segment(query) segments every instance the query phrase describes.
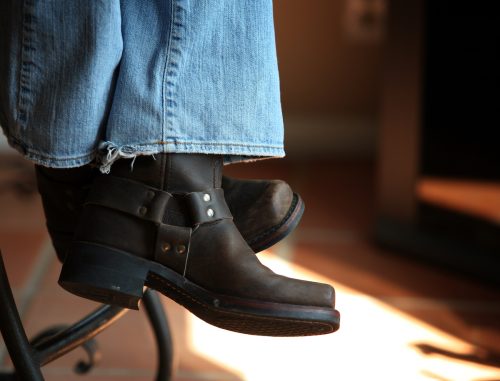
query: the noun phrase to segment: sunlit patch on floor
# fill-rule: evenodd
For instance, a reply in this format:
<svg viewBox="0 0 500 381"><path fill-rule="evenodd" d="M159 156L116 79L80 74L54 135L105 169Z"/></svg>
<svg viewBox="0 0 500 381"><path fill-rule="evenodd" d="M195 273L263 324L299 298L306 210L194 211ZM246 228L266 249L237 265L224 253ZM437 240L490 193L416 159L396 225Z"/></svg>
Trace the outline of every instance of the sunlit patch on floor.
<svg viewBox="0 0 500 381"><path fill-rule="evenodd" d="M500 379L500 370L492 366L465 361L459 356L450 356L446 353L465 354L473 352L475 348L464 342L395 309L374 298L361 294L350 288L286 261L269 252L259 255L263 262L277 272L285 275L334 284L337 291L337 305L342 314L341 329L336 333L324 336L299 338L277 338L255 337L225 331L206 324L188 313L188 349L248 381L293 380L356 380L382 380L387 381L438 380L463 381ZM432 348L439 348L443 351L427 352L420 346L424 343Z"/></svg>

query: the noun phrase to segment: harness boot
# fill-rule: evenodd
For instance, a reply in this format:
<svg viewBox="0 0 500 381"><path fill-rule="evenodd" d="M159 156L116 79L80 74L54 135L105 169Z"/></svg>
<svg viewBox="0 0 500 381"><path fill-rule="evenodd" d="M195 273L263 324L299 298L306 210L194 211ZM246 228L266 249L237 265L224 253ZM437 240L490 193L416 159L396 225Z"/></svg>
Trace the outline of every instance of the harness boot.
<svg viewBox="0 0 500 381"><path fill-rule="evenodd" d="M330 285L293 279L276 274L261 264L234 224L221 187L222 171L222 157L213 155L179 154L160 154L155 158L148 156L137 157L131 172L129 160L119 160L112 167L111 174L98 176L91 187L81 212L71 249L64 262L59 281L62 287L73 293L99 302L137 309L145 286L155 289L179 303L204 321L221 328L248 334L274 336L298 336L330 333L338 329L340 315L335 309L335 291Z"/></svg>

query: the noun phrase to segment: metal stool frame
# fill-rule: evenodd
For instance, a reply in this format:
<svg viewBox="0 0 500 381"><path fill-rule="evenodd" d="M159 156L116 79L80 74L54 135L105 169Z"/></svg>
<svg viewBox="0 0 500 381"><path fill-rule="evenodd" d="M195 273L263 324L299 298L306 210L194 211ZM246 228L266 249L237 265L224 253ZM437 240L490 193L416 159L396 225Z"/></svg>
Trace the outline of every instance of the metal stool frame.
<svg viewBox="0 0 500 381"><path fill-rule="evenodd" d="M77 365L76 371L83 374L92 368L97 351L96 346L92 344L95 337L102 331L124 316L128 310L121 308L107 305L103 305L69 327L47 329L30 342L27 337L14 300L2 257L0 251L0 303L2 311L0 313L0 330L15 369L14 373L0 373L0 381L11 381L15 380L32 381L44 381L40 368L78 347L83 346L89 356L89 363L82 362ZM158 358L155 381L170 381L173 373L173 349L171 335L167 317L157 293L152 290L146 290L143 301L148 318L153 330L156 342Z"/></svg>

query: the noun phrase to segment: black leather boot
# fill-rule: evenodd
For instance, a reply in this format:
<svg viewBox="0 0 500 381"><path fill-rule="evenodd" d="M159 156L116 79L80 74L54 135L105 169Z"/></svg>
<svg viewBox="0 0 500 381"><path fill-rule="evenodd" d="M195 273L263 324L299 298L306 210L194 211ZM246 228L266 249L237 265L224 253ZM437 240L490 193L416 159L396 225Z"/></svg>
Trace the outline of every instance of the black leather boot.
<svg viewBox="0 0 500 381"><path fill-rule="evenodd" d="M59 260L63 261L71 244L84 201L88 193L91 183L98 174L98 170L88 165L75 168L63 169L56 169L35 165L35 170L38 188L42 201L46 222L47 229L51 238L53 245Z"/></svg>
<svg viewBox="0 0 500 381"><path fill-rule="evenodd" d="M270 247L284 238L293 231L301 219L304 209L304 203L298 194L293 193L289 185L279 180L247 180L235 179L223 176L222 183L227 204L234 217L234 222L242 235L253 250L257 253ZM63 261L70 245L83 203L94 178L99 175L99 170L88 165L76 168L64 169L56 169L35 165L38 188L43 203L47 227L59 260Z"/></svg>
<svg viewBox="0 0 500 381"><path fill-rule="evenodd" d="M137 309L145 286L155 289L179 303L205 321L221 328L249 334L276 336L294 336L324 334L338 330L340 314L334 309L335 299L334 289L329 285L292 279L274 273L260 263L235 226L221 187L221 157L212 155L178 154L161 154L155 159L149 156L137 157L132 172L128 161L122 159L113 165L111 174L98 176L91 188L79 220L70 254L66 256L59 282L67 290L81 296L101 302Z"/></svg>

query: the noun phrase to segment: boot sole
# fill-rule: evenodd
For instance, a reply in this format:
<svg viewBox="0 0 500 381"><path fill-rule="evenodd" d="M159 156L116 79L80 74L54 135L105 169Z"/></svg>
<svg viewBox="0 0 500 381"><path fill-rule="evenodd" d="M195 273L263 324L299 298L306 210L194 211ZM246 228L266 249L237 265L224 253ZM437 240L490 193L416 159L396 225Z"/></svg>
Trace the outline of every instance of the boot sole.
<svg viewBox="0 0 500 381"><path fill-rule="evenodd" d="M265 250L269 248L289 235L297 226L301 219L305 209L305 204L298 194L294 193L292 203L287 214L279 224L273 226L257 236L248 239L248 243L255 253Z"/></svg>
<svg viewBox="0 0 500 381"><path fill-rule="evenodd" d="M125 252L92 243L78 242L64 263L58 283L67 291L82 297L106 304L110 304L132 309L138 309L145 287L155 289L178 303L209 324L228 330L253 335L276 336L305 336L325 334L333 332L339 328L340 314L334 308L275 303L232 297L211 292L195 284L174 271L160 264L131 255Z"/></svg>

